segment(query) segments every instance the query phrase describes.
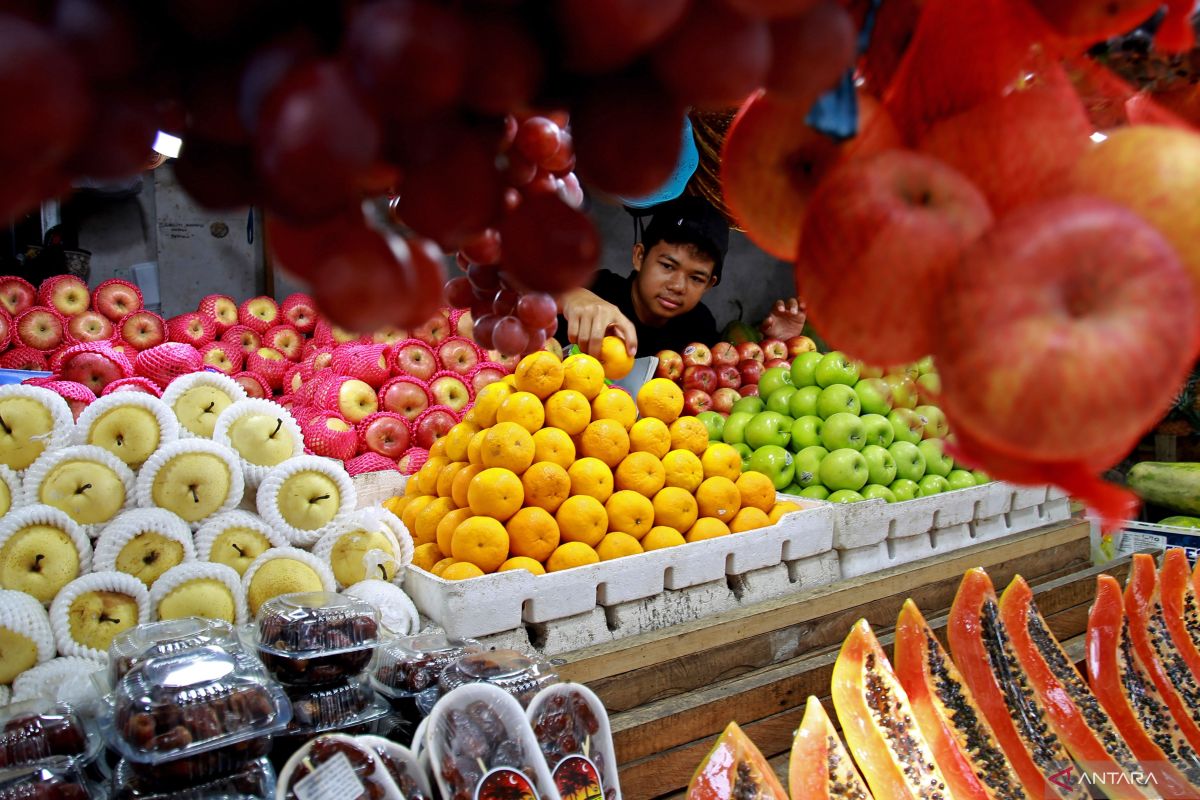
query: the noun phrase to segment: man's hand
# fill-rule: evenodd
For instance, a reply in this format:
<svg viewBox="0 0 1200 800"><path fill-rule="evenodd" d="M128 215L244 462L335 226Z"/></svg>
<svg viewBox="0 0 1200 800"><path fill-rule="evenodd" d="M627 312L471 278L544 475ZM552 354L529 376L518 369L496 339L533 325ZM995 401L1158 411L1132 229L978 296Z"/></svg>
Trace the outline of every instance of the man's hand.
<svg viewBox="0 0 1200 800"><path fill-rule="evenodd" d="M776 302L771 312L763 321L761 328L766 336L783 340L802 334L806 320L806 311L805 304L797 298L792 298L786 301L780 300Z"/></svg>
<svg viewBox="0 0 1200 800"><path fill-rule="evenodd" d="M599 357L604 336L611 330L624 341L629 354L635 357L637 350L637 338L635 326L614 304L607 302L587 289L578 289L564 295L560 300L563 315L567 321L568 340L578 345L583 352Z"/></svg>

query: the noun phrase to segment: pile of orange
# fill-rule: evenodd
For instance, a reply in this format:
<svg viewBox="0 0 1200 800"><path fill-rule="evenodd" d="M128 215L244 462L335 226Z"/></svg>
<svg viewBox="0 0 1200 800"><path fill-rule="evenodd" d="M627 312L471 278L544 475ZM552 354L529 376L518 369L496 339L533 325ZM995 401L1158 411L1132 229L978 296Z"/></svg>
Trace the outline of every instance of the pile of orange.
<svg viewBox="0 0 1200 800"><path fill-rule="evenodd" d="M447 579L463 579L500 571L522 569L541 574L768 526L799 505L777 502L773 483L763 474L742 471L741 457L730 445L709 441L705 425L693 416L682 416L683 400L681 389L668 379L650 379L633 398L621 388L606 386L606 364L588 355L574 355L562 360L546 350L522 358L513 374L482 389L464 419L435 444L425 465L408 480L403 496L391 497L384 505L400 517L416 543L414 565Z"/></svg>

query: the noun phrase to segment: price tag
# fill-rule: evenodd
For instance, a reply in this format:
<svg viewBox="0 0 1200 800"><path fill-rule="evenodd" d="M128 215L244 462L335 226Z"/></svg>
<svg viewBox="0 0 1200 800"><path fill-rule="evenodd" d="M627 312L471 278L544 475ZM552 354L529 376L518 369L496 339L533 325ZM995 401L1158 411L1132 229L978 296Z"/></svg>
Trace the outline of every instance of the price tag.
<svg viewBox="0 0 1200 800"><path fill-rule="evenodd" d="M295 784L294 792L298 800L350 800L364 796L365 790L345 753L339 753Z"/></svg>

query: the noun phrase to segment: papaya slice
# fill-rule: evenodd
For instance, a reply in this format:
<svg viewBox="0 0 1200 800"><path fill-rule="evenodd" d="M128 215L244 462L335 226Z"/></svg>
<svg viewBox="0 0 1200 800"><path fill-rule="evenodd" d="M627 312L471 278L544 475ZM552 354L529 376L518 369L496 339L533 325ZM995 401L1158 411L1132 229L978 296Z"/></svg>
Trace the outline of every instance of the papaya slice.
<svg viewBox="0 0 1200 800"><path fill-rule="evenodd" d="M1147 777L1108 716L1044 621L1034 602L1032 589L1018 574L1000 596L1000 617L1008 632L1019 663L1034 690L1043 701L1048 720L1076 760L1090 775L1090 782L1114 800L1135 800L1139 798L1160 796L1146 785Z"/></svg>
<svg viewBox="0 0 1200 800"><path fill-rule="evenodd" d="M1189 745L1149 677L1136 662L1128 634L1120 583L1110 575L1099 575L1095 599L1088 616L1086 665L1091 688L1133 753L1156 777L1155 786L1165 797L1200 797L1200 757Z"/></svg>
<svg viewBox="0 0 1200 800"><path fill-rule="evenodd" d="M922 735L909 702L883 651L866 620L859 620L851 629L835 662L832 675L832 700L846 741L875 797L892 799L953 800L946 780L937 764L930 746Z"/></svg>
<svg viewBox="0 0 1200 800"><path fill-rule="evenodd" d="M1089 793L1080 786L1063 781L1050 781L1048 777L1068 773L1074 765L1063 744L1046 721L1046 711L1021 670L1005 627L1000 620L997 599L990 578L982 568L967 570L959 587L950 612L947 630L948 643L954 662L1029 796L1041 798L1059 797L1065 800L1087 800Z"/></svg>
<svg viewBox="0 0 1200 800"><path fill-rule="evenodd" d="M1012 781L1013 768L955 666L943 649L914 602L909 598L902 607L896 627L894 649L895 672L910 702L919 727L928 742L956 800L971 798L1010 800L1026 800L1030 797L1019 782Z"/></svg>
<svg viewBox="0 0 1200 800"><path fill-rule="evenodd" d="M1200 751L1200 687L1183 658L1171 642L1159 596L1154 559L1148 554L1134 554L1125 590L1124 602L1129 634L1136 660L1150 677L1175 721L1193 749Z"/></svg>
<svg viewBox="0 0 1200 800"><path fill-rule="evenodd" d="M791 800L872 800L872 796L845 748L819 700L809 695L801 724L794 738L789 760L789 791Z"/></svg>
<svg viewBox="0 0 1200 800"><path fill-rule="evenodd" d="M1172 643L1191 671L1193 679L1200 681L1200 602L1190 583L1190 569L1185 551L1180 548L1169 548L1165 552L1159 574L1160 588L1160 599L1166 624Z"/></svg>
<svg viewBox="0 0 1200 800"><path fill-rule="evenodd" d="M735 722L730 722L694 775L689 785L686 796L687 800L788 800L787 795L770 765L758 749Z"/></svg>

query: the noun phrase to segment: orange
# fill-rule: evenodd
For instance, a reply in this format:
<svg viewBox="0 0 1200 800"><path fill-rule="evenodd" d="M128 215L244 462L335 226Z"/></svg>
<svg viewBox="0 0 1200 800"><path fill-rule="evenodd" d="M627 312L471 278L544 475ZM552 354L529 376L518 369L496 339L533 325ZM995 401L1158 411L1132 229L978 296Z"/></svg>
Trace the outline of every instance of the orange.
<svg viewBox="0 0 1200 800"><path fill-rule="evenodd" d="M614 485L617 490L632 490L650 498L664 487L666 474L661 461L653 455L643 452L635 452L625 457L618 466L614 474Z"/></svg>
<svg viewBox="0 0 1200 800"><path fill-rule="evenodd" d="M545 566L548 572L555 572L596 563L600 560L599 556L593 548L581 542L567 542L559 547L546 562Z"/></svg>
<svg viewBox="0 0 1200 800"><path fill-rule="evenodd" d="M446 557L434 564L430 571L433 575L441 577L445 569L454 564L458 563L458 561L451 557Z"/></svg>
<svg viewBox="0 0 1200 800"><path fill-rule="evenodd" d="M482 464L482 447L486 436L490 428L483 428L472 436L468 444L468 462L473 465L478 465Z"/></svg>
<svg viewBox="0 0 1200 800"><path fill-rule="evenodd" d="M703 468L700 458L694 453L688 450L672 450L661 460L665 471L665 486L670 487L680 487L689 492L695 492L703 481Z"/></svg>
<svg viewBox="0 0 1200 800"><path fill-rule="evenodd" d="M535 446L534 462L548 461L559 465L565 469L569 467L576 460L576 447L570 436L560 429L551 427L544 427L533 434L532 438Z"/></svg>
<svg viewBox="0 0 1200 800"><path fill-rule="evenodd" d="M435 495L437 482L440 472L450 461L443 456L431 456L413 477L417 482L420 493L424 495Z"/></svg>
<svg viewBox="0 0 1200 800"><path fill-rule="evenodd" d="M608 518L608 528L610 532L624 532L639 540L653 527L655 514L654 507L649 498L635 491L624 490L614 493L604 505Z"/></svg>
<svg viewBox="0 0 1200 800"><path fill-rule="evenodd" d="M637 421L629 431L631 452L646 452L660 459L670 451L670 434L666 423L661 420L653 418L644 418Z"/></svg>
<svg viewBox="0 0 1200 800"><path fill-rule="evenodd" d="M635 537L623 532L613 532L606 535L599 545L595 548L600 560L605 561L612 560L626 556L634 555L645 552Z"/></svg>
<svg viewBox="0 0 1200 800"><path fill-rule="evenodd" d="M491 517L502 522L508 519L524 504L524 490L520 479L512 471L500 468L490 468L482 471L472 479L468 487L468 500L471 510L477 515Z"/></svg>
<svg viewBox="0 0 1200 800"><path fill-rule="evenodd" d="M615 336L605 336L601 344L600 362L603 367L606 379L615 381L626 377L630 372L634 364L634 358L629 353L624 340Z"/></svg>
<svg viewBox="0 0 1200 800"><path fill-rule="evenodd" d="M561 466L552 462L534 462L521 478L527 505L543 509L553 514L571 493L571 480L567 471Z"/></svg>
<svg viewBox="0 0 1200 800"><path fill-rule="evenodd" d="M436 494L440 497L452 497L452 493L453 481L459 471L469 466L468 462L462 461L457 461L449 464L442 470L438 477L436 485Z"/></svg>
<svg viewBox="0 0 1200 800"><path fill-rule="evenodd" d="M777 493L772 480L762 473L751 471L746 471L735 481L740 494L742 507L752 507L768 514L775 504Z"/></svg>
<svg viewBox="0 0 1200 800"><path fill-rule="evenodd" d="M614 482L612 472L606 464L598 459L590 457L585 457L576 461L567 471L571 484L571 494L590 496L602 503L607 501L613 492Z"/></svg>
<svg viewBox="0 0 1200 800"><path fill-rule="evenodd" d="M699 419L693 416L680 417L670 424L671 443L672 449L681 449L688 450L699 456L705 452L709 445L709 440L707 428Z"/></svg>
<svg viewBox="0 0 1200 800"><path fill-rule="evenodd" d="M637 393L636 404L642 418L655 418L669 424L678 418L683 409L684 399L682 390L672 381L666 378L654 378L643 385Z"/></svg>
<svg viewBox="0 0 1200 800"><path fill-rule="evenodd" d="M428 543L417 546L414 551L411 565L428 572L436 563L444 558L443 554L436 543Z"/></svg>
<svg viewBox="0 0 1200 800"><path fill-rule="evenodd" d="M404 497L411 497L420 494L419 488L416 483L410 477L405 484L404 493Z"/></svg>
<svg viewBox="0 0 1200 800"><path fill-rule="evenodd" d="M458 472L455 477L452 487L451 497L459 508L468 508L469 502L467 493L470 482L473 478L485 469L481 464L470 464Z"/></svg>
<svg viewBox="0 0 1200 800"><path fill-rule="evenodd" d="M452 554L455 559L472 563L485 573L494 572L508 558L509 544L509 537L503 525L497 520L488 517L476 516L464 522L455 530L452 542Z"/></svg>
<svg viewBox="0 0 1200 800"><path fill-rule="evenodd" d="M637 418L637 410L633 398L623 389L610 387L602 390L592 401L592 419L613 419L621 423L627 430L633 426Z"/></svg>
<svg viewBox="0 0 1200 800"><path fill-rule="evenodd" d="M496 421L496 413L500 406L513 392L512 387L503 381L496 381L480 390L476 396L470 414L475 424L481 428L491 427Z"/></svg>
<svg viewBox="0 0 1200 800"><path fill-rule="evenodd" d="M521 474L533 461L535 449L530 432L518 423L511 421L502 421L487 430L482 441L480 455L482 464L487 468L500 467Z"/></svg>
<svg viewBox="0 0 1200 800"><path fill-rule="evenodd" d="M430 457L445 457L445 450L444 435L436 440L430 447L428 452Z"/></svg>
<svg viewBox="0 0 1200 800"><path fill-rule="evenodd" d="M514 372L515 384L518 392L530 392L543 401L561 388L564 378L564 370L561 361L550 352L542 350L531 353L520 360Z"/></svg>
<svg viewBox="0 0 1200 800"><path fill-rule="evenodd" d="M656 494L653 500L653 505L655 513L655 525L664 525L682 532L688 530L696 521L698 514L698 507L695 499L691 493L681 488L675 487L666 487Z"/></svg>
<svg viewBox="0 0 1200 800"><path fill-rule="evenodd" d="M581 542L591 547L599 543L608 530L607 514L603 505L595 498L585 495L577 495L569 498L560 506L555 516L562 540L568 542Z"/></svg>
<svg viewBox="0 0 1200 800"><path fill-rule="evenodd" d="M789 502L777 502L768 513L768 517L771 524L775 524L785 515L792 512L802 510L801 506L795 503Z"/></svg>
<svg viewBox="0 0 1200 800"><path fill-rule="evenodd" d="M735 533L743 532L767 526L771 524L770 520L766 513L755 507L743 507L733 519L729 526L731 531Z"/></svg>
<svg viewBox="0 0 1200 800"><path fill-rule="evenodd" d="M463 580L473 578L482 577L485 573L477 565L467 562L457 562L444 568L440 577L446 580Z"/></svg>
<svg viewBox="0 0 1200 800"><path fill-rule="evenodd" d="M413 498L405 509L401 519L406 529L412 534L416 527L416 519L419 513L436 498L426 495L421 495Z"/></svg>
<svg viewBox="0 0 1200 800"><path fill-rule="evenodd" d="M550 556L560 543L560 533L558 525L553 516L546 510L536 507L526 507L519 510L508 522L506 527L509 537L509 550L512 555L528 557L543 562Z"/></svg>
<svg viewBox="0 0 1200 800"><path fill-rule="evenodd" d="M534 393L518 391L504 400L497 412L497 424L504 422L514 422L520 425L531 434L543 426L545 419L545 411L541 401Z"/></svg>
<svg viewBox="0 0 1200 800"><path fill-rule="evenodd" d="M701 455L701 461L705 478L718 476L726 478L732 481L737 481L742 472L742 461L739 453L731 445L719 442L712 442Z"/></svg>
<svg viewBox="0 0 1200 800"><path fill-rule="evenodd" d="M443 439L438 441L445 441L445 448L446 456L452 461L467 461L467 449L473 435L480 430L479 426L470 422L463 421L453 426Z"/></svg>
<svg viewBox="0 0 1200 800"><path fill-rule="evenodd" d="M472 517L473 513L469 507L455 509L443 516L436 529L437 548L444 554L451 552L452 534L459 524Z"/></svg>
<svg viewBox="0 0 1200 800"><path fill-rule="evenodd" d="M432 542L436 543L436 534L438 525L447 514L454 510L455 506L452 499L447 497L440 497L435 499L424 508L415 518L415 529L410 529L415 546Z"/></svg>
<svg viewBox="0 0 1200 800"><path fill-rule="evenodd" d="M517 556L510 558L503 563L497 571L500 572L518 570L525 570L535 575L545 575L546 571L542 563L530 558Z"/></svg>
<svg viewBox="0 0 1200 800"><path fill-rule="evenodd" d="M730 535L730 528L721 520L709 517L700 517L687 532L685 538L686 542L693 542Z"/></svg>
<svg viewBox="0 0 1200 800"><path fill-rule="evenodd" d="M725 477L715 476L704 480L695 493L699 514L703 517L713 517L724 523L731 522L740 509L741 505L740 494L734 482Z"/></svg>
<svg viewBox="0 0 1200 800"><path fill-rule="evenodd" d="M402 514L404 509L410 500L410 497L397 495L387 499L382 504L383 508L389 511L399 518Z"/></svg>
<svg viewBox="0 0 1200 800"><path fill-rule="evenodd" d="M664 526L655 526L647 533L640 542L645 552L686 544L684 536L677 530Z"/></svg>
<svg viewBox="0 0 1200 800"><path fill-rule="evenodd" d="M575 390L565 389L554 393L545 403L545 422L546 426L560 429L571 436L583 431L591 420L591 407L589 402L583 394Z"/></svg>
<svg viewBox="0 0 1200 800"><path fill-rule="evenodd" d="M581 435L580 453L586 457L595 457L604 462L610 469L615 467L628 455L630 444L627 430L619 421L608 419L598 419L588 424Z"/></svg>
<svg viewBox="0 0 1200 800"><path fill-rule="evenodd" d="M504 383L515 390L515 376L511 374L506 375L500 380Z"/></svg>
<svg viewBox="0 0 1200 800"><path fill-rule="evenodd" d="M596 397L604 387L605 376L604 369L598 360L588 354L577 354L567 358L563 362L564 378L562 388L581 392L590 401Z"/></svg>

